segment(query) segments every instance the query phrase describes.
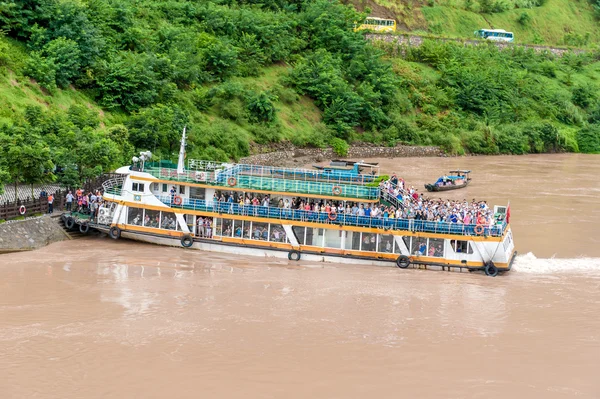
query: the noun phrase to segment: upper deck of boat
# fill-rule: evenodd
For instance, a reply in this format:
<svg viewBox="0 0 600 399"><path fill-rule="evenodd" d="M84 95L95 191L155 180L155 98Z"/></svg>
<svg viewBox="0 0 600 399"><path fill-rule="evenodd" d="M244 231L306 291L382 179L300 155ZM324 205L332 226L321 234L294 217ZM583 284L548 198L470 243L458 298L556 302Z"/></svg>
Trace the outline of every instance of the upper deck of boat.
<svg viewBox="0 0 600 399"><path fill-rule="evenodd" d="M243 164L224 164L208 161L190 160L186 169L181 173L171 164L153 164L145 166L143 171L150 174L159 180L180 183L190 183L211 186L221 189L276 192L281 193L313 195L338 197L341 199L375 200L379 198L378 175L374 174L357 174L350 170L316 170L297 168L288 168Z"/></svg>

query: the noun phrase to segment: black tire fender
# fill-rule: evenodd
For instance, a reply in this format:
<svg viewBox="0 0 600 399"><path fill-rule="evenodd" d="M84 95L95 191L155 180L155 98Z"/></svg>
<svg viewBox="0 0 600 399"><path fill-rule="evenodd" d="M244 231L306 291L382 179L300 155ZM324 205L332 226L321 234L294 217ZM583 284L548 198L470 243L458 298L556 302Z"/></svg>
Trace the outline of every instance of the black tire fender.
<svg viewBox="0 0 600 399"><path fill-rule="evenodd" d="M79 225L79 231L84 234L87 234L89 232L89 228L90 228L88 223L86 222Z"/></svg>
<svg viewBox="0 0 600 399"><path fill-rule="evenodd" d="M288 260L293 261L299 261L301 257L301 252L297 250L291 250L288 254Z"/></svg>
<svg viewBox="0 0 600 399"><path fill-rule="evenodd" d="M411 263L411 261L409 257L405 255L400 255L396 260L396 264L398 267L403 269L408 268L408 267Z"/></svg>
<svg viewBox="0 0 600 399"><path fill-rule="evenodd" d="M112 226L109 231L109 235L111 238L116 240L117 239L121 237L121 230L119 227L115 226Z"/></svg>
<svg viewBox="0 0 600 399"><path fill-rule="evenodd" d="M65 223L65 227L68 229L72 229L75 224L75 221L73 217L69 216L65 219L67 220L63 223Z"/></svg>
<svg viewBox="0 0 600 399"><path fill-rule="evenodd" d="M492 277L496 277L498 274L498 269L492 261L487 261L489 262L486 262L484 269L486 275Z"/></svg>
<svg viewBox="0 0 600 399"><path fill-rule="evenodd" d="M186 248L188 248L192 246L194 242L191 236L187 234L181 237L181 245Z"/></svg>

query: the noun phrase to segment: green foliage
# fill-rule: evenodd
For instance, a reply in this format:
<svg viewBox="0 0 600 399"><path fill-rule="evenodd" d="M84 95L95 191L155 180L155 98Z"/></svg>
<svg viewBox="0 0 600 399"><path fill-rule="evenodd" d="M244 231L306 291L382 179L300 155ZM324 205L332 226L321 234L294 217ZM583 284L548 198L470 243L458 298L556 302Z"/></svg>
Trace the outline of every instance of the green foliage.
<svg viewBox="0 0 600 399"><path fill-rule="evenodd" d="M60 167L57 178L70 184L130 160L135 151L150 150L158 157L175 158L183 125L189 128L188 156L225 160L248 155L251 143L266 144L287 140L298 146L331 147L339 154L345 153L352 140L369 141L382 145L419 144L438 145L451 154L470 152L490 154L590 149L587 126L600 123L600 102L596 93L597 61L590 55L568 54L561 59L517 48L500 51L494 46L465 47L461 44L427 41L420 47L407 49L405 53L385 54L365 40L361 32L354 32L354 23L366 16L336 0L206 1L95 0L91 1L11 0L0 6L0 20L7 37L0 35L0 65L7 76L0 115L2 122L9 122L2 135L12 140L32 140L22 145L48 148L51 163ZM453 1L453 6L489 13L484 17L492 24L511 20L523 33L541 25L537 10L525 10L544 4L537 0ZM558 41L576 45L591 42L595 36L562 23ZM428 26L444 35L449 28L446 20L438 19ZM15 171L0 161L0 177ZM448 1L431 1L432 10L448 6ZM33 78L44 90L29 82L23 75ZM20 176L20 180L50 177ZM15 100L13 92L28 93Z"/></svg>
<svg viewBox="0 0 600 399"><path fill-rule="evenodd" d="M531 22L531 16L526 12L522 12L517 19L517 22L522 25L525 26L529 25Z"/></svg>
<svg viewBox="0 0 600 399"><path fill-rule="evenodd" d="M578 131L576 138L579 150L585 153L600 153L600 125L593 124L585 128Z"/></svg>
<svg viewBox="0 0 600 399"><path fill-rule="evenodd" d="M330 144L332 148L334 153L339 156L346 156L348 152L349 146L347 142L339 138L335 137L334 137L330 140Z"/></svg>
<svg viewBox="0 0 600 399"><path fill-rule="evenodd" d="M44 57L41 52L33 51L31 53L24 72L29 76L36 80L39 84L41 86L51 91L56 89L56 73L57 67L54 62L53 59Z"/></svg>
<svg viewBox="0 0 600 399"><path fill-rule="evenodd" d="M247 98L247 107L251 120L262 123L269 123L274 121L276 116L276 109L273 102L277 100L277 97L267 92L263 92L252 95Z"/></svg>
<svg viewBox="0 0 600 399"><path fill-rule="evenodd" d="M597 93L598 89L590 85L581 85L573 88L572 102L576 105L582 108L587 108L591 105L597 101L598 97Z"/></svg>

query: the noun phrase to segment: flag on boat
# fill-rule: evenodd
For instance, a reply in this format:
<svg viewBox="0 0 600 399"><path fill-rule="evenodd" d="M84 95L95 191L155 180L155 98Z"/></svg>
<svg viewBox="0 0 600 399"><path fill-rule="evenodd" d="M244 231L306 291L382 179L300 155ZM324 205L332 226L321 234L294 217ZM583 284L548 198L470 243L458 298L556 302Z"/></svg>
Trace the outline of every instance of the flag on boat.
<svg viewBox="0 0 600 399"><path fill-rule="evenodd" d="M509 201L507 206L506 213L506 220L507 224L509 223L510 215L510 203Z"/></svg>

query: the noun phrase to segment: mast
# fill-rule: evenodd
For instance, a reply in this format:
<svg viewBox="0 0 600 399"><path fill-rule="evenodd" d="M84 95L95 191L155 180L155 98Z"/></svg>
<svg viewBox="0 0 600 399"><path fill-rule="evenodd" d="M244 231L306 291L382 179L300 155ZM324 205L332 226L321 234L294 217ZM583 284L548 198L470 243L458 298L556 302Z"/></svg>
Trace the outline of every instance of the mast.
<svg viewBox="0 0 600 399"><path fill-rule="evenodd" d="M184 172L185 150L186 130L186 126L184 126L183 131L180 148L178 161L177 172L179 174L183 174Z"/></svg>

